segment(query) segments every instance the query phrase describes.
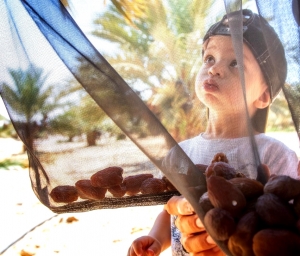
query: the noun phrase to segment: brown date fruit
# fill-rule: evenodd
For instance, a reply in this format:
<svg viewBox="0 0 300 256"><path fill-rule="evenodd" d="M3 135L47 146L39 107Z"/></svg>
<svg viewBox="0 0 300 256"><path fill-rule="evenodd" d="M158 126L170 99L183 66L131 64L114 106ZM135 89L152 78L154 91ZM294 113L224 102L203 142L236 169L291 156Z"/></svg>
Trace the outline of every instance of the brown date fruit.
<svg viewBox="0 0 300 256"><path fill-rule="evenodd" d="M120 167L109 167L107 168L106 168L97 172L91 176L91 182L92 186L97 187L107 188L119 185L122 183L123 179L122 175L123 173L123 169Z"/></svg>
<svg viewBox="0 0 300 256"><path fill-rule="evenodd" d="M90 180L80 180L75 183L75 184L79 197L83 199L98 200L100 200L104 198L107 190L106 188L97 187L93 187Z"/></svg>
<svg viewBox="0 0 300 256"><path fill-rule="evenodd" d="M207 179L207 184L208 196L213 206L217 208L221 208L228 211L233 217L238 217L246 205L246 200L244 196L240 190L234 185L227 180L222 177L216 176L212 176Z"/></svg>
<svg viewBox="0 0 300 256"><path fill-rule="evenodd" d="M298 232L299 235L300 233L300 219L298 219L296 223L296 228Z"/></svg>
<svg viewBox="0 0 300 256"><path fill-rule="evenodd" d="M139 175L134 175L124 178L124 182L123 182L126 187L126 193L131 196L136 194L140 192L141 188L141 184L144 183L142 182L149 178L153 178L153 175L151 174L137 174Z"/></svg>
<svg viewBox="0 0 300 256"><path fill-rule="evenodd" d="M253 179L245 178L232 178L234 179L230 179L229 182L235 185L243 194L247 200L250 200L258 197L263 194L264 187L263 186L260 182Z"/></svg>
<svg viewBox="0 0 300 256"><path fill-rule="evenodd" d="M122 182L122 184L112 187L108 188L108 191L115 197L120 198L118 197L123 197L126 193L126 187Z"/></svg>
<svg viewBox="0 0 300 256"><path fill-rule="evenodd" d="M246 178L245 174L244 174L241 172L237 172L236 174L236 178Z"/></svg>
<svg viewBox="0 0 300 256"><path fill-rule="evenodd" d="M300 256L300 237L296 234L292 232L287 230L273 229L264 229L255 234L253 241L253 249L255 256L273 256L277 255L288 256Z"/></svg>
<svg viewBox="0 0 300 256"><path fill-rule="evenodd" d="M256 211L256 207L255 209L256 205L257 199L256 197L255 199L247 200L246 206L244 210L243 209L243 214L245 214L252 211Z"/></svg>
<svg viewBox="0 0 300 256"><path fill-rule="evenodd" d="M228 161L227 156L223 153L218 153L215 155L214 156L211 162L212 163L219 162L223 162L228 163Z"/></svg>
<svg viewBox="0 0 300 256"><path fill-rule="evenodd" d="M257 176L256 180L257 180L263 184L264 185L266 184L270 176L270 172L269 167L265 164L261 164L257 166Z"/></svg>
<svg viewBox="0 0 300 256"><path fill-rule="evenodd" d="M166 190L169 191L177 191L177 190L173 184L168 180L166 176L163 176L162 179L165 183L166 185Z"/></svg>
<svg viewBox="0 0 300 256"><path fill-rule="evenodd" d="M205 214L210 210L214 208L214 207L210 201L208 196L208 192L204 192L206 193L203 193L201 197L200 196L199 204L202 208Z"/></svg>
<svg viewBox="0 0 300 256"><path fill-rule="evenodd" d="M300 217L300 195L299 195L295 197L293 201L293 206L294 210L296 213L299 219Z"/></svg>
<svg viewBox="0 0 300 256"><path fill-rule="evenodd" d="M160 179L156 178L149 178L145 180L144 180L141 185L141 189L140 190L142 194L152 194L161 193L165 191L166 187L166 185L164 181Z"/></svg>
<svg viewBox="0 0 300 256"><path fill-rule="evenodd" d="M207 231L211 236L212 238L216 240L223 241L227 240L233 233L235 229L236 225L234 219L231 214L227 211L223 209L219 208L213 208L207 212L204 218L204 225Z"/></svg>
<svg viewBox="0 0 300 256"><path fill-rule="evenodd" d="M269 193L265 194L264 194L257 199L256 205L255 207L257 212L262 220L270 227L294 228L296 223L296 217L291 205L290 205L286 202L282 201L279 197L273 194Z"/></svg>
<svg viewBox="0 0 300 256"><path fill-rule="evenodd" d="M212 176L220 176L228 180L233 178L236 177L236 173L237 173L235 169L227 163L223 162L217 162L210 164L207 168L205 174L206 172L206 177L208 178Z"/></svg>
<svg viewBox="0 0 300 256"><path fill-rule="evenodd" d="M290 200L296 197L296 196L300 194L300 180L297 180L289 176L285 175L272 175L269 179L264 188L264 192L267 193L272 193L276 195L284 200Z"/></svg>
<svg viewBox="0 0 300 256"><path fill-rule="evenodd" d="M234 256L254 256L253 250L252 247L252 240L256 232L257 233L259 229L259 218L256 212L253 211L246 214L238 221L235 232L231 235L228 241L228 248L232 254Z"/></svg>
<svg viewBox="0 0 300 256"><path fill-rule="evenodd" d="M64 185L62 186L58 186L53 189L50 193L51 198L56 202L59 203L70 203L76 201L78 198L78 193L75 187L75 186Z"/></svg>

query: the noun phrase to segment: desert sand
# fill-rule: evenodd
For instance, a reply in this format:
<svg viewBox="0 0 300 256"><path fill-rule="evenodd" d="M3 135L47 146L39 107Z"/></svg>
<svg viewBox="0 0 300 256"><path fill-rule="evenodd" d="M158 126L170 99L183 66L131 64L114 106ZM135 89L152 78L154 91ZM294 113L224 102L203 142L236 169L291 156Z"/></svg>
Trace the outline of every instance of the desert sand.
<svg viewBox="0 0 300 256"><path fill-rule="evenodd" d="M77 256L87 255L92 256L107 256L126 255L128 248L133 240L138 237L143 235L147 235L154 222L157 215L162 209L162 205L153 206L133 207L113 209L104 209L81 213L77 213L55 214L42 204L39 201L32 190L28 170L16 166L8 169L0 169L0 185L1 191L0 195L1 207L0 230L0 252L7 250L1 255L6 256L27 256L34 255L38 256L63 255L68 256L72 255ZM21 142L10 139L0 139L0 154L2 159L14 155L19 154L22 148ZM170 249L160 255L171 255Z"/></svg>
<svg viewBox="0 0 300 256"><path fill-rule="evenodd" d="M61 214L57 215L41 204L32 192L27 170L0 170L0 184L1 190L0 199L1 203L0 236L0 250L3 250L27 232L30 232L8 249L2 256L53 255L102 255L112 256L121 255L125 255L130 244L134 239L148 233L154 221L156 216L161 210L163 206L134 207L114 209L104 209L81 213L75 213ZM34 227L47 219L50 219L31 231L30 230ZM167 251L160 255L171 255Z"/></svg>

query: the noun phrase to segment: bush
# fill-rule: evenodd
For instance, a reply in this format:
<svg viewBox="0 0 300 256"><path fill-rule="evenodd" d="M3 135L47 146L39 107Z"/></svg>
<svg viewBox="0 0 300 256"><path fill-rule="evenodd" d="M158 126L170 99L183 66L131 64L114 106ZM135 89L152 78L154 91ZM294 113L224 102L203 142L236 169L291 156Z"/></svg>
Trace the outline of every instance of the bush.
<svg viewBox="0 0 300 256"><path fill-rule="evenodd" d="M0 162L0 168L4 168L5 169L11 166L19 166L23 168L27 168L28 166L28 162L23 160L6 159L5 159L1 161Z"/></svg>

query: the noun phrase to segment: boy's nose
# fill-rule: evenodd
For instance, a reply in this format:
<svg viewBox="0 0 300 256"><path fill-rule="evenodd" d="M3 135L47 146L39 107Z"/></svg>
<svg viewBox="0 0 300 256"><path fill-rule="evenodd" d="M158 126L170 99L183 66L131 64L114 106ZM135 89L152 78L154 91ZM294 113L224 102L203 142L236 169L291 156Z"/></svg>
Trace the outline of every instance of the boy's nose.
<svg viewBox="0 0 300 256"><path fill-rule="evenodd" d="M219 76L219 77L223 76L224 71L223 70L222 66L220 64L216 64L216 63L210 67L208 71L209 75L215 76Z"/></svg>

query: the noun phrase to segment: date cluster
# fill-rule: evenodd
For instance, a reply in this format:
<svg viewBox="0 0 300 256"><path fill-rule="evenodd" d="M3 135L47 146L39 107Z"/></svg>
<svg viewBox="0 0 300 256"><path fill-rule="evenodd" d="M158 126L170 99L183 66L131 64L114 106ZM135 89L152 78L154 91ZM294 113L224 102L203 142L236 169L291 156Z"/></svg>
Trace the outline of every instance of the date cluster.
<svg viewBox="0 0 300 256"><path fill-rule="evenodd" d="M227 247L233 256L247 256L300 255L300 180L295 179L284 175L271 175L267 166L263 164L263 169L267 175L268 179L265 185L256 180L244 177L236 171L223 159L221 162L215 161L211 163L206 170L207 192L202 195L199 202L205 213L204 220L204 225L208 233L217 241L222 241Z"/></svg>
<svg viewBox="0 0 300 256"><path fill-rule="evenodd" d="M111 196L119 198L125 196L133 196L139 194L157 194L166 191L176 191L176 189L165 176L162 179L158 178L154 178L152 174L140 174L128 176L123 179L123 170L121 167L113 166L99 171L94 174L88 179L78 180L73 186L69 185L61 185L54 188L50 193L50 197L57 203L71 203L80 199L78 198L92 200L101 200L108 196L111 197Z"/></svg>

